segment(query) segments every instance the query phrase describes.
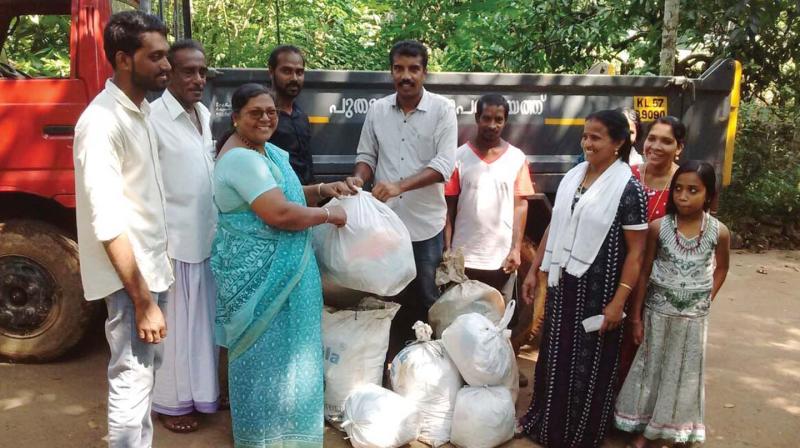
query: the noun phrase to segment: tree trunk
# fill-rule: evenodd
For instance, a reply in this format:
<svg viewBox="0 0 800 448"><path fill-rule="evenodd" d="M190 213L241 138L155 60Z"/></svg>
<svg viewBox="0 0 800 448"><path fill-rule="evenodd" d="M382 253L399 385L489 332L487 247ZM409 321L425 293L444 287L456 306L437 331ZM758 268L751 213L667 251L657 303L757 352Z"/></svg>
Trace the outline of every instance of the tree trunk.
<svg viewBox="0 0 800 448"><path fill-rule="evenodd" d="M679 20L679 0L664 0L664 24L662 34L662 47L660 55L660 75L665 76L670 76L674 75L675 62L676 56L677 31Z"/></svg>

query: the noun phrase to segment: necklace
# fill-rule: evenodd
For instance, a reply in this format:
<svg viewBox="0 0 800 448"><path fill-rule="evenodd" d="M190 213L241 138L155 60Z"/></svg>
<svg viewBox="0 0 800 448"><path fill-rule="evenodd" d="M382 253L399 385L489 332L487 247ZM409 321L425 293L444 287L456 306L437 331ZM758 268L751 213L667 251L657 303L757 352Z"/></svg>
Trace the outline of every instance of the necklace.
<svg viewBox="0 0 800 448"><path fill-rule="evenodd" d="M672 177L673 173L673 167L670 170L670 175L668 179L665 183L660 191L656 200L655 205L652 210L648 214L648 222L652 221L658 209L658 205L661 201L671 182ZM645 163L641 166L643 167L641 175L642 183L648 188L646 184L646 175L647 163Z"/></svg>
<svg viewBox="0 0 800 448"><path fill-rule="evenodd" d="M262 152L263 151L259 150L258 146L238 132L236 132L237 137L242 141L247 148L255 151L261 154Z"/></svg>
<svg viewBox="0 0 800 448"><path fill-rule="evenodd" d="M700 230L697 236L693 247L686 247L681 240L678 228L678 215L674 215L673 223L676 243L680 248L687 252L692 252L699 248L702 242L703 236L706 229L707 220L704 212L701 219L701 225Z"/></svg>

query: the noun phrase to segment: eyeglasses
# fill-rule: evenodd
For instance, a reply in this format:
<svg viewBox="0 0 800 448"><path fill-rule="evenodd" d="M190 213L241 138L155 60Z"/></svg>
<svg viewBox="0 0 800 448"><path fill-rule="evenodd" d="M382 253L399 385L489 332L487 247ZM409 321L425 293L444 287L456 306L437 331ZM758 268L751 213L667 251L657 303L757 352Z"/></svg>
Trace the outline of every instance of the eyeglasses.
<svg viewBox="0 0 800 448"><path fill-rule="evenodd" d="M248 117L254 120L258 120L262 118L266 114L268 118L272 119L277 117L277 109L264 109L266 110L258 109L252 109L244 112L244 114Z"/></svg>

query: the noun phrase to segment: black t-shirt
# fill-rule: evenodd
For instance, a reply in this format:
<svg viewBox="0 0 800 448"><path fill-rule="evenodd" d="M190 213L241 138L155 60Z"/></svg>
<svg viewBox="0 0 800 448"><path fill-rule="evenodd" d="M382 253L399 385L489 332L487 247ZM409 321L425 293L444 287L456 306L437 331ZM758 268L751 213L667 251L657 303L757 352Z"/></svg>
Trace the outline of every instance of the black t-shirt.
<svg viewBox="0 0 800 448"><path fill-rule="evenodd" d="M291 115L279 110L279 120L277 128L269 142L288 152L290 156L290 163L294 171L303 185L308 185L314 183L313 161L310 146L311 133L309 120L307 115L295 102Z"/></svg>

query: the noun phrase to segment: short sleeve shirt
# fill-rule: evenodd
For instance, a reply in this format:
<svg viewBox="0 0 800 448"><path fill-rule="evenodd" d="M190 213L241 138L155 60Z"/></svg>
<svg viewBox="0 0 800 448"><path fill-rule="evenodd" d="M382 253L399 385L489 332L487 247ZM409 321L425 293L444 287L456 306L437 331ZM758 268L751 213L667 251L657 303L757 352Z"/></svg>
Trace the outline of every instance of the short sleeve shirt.
<svg viewBox="0 0 800 448"><path fill-rule="evenodd" d="M499 157L487 159L468 142L456 150L456 165L453 176L447 184L446 191L447 196L458 196L456 216L453 231L452 247L461 250L465 258L465 266L472 269L491 270L500 269L512 246L514 221L514 207L515 197L527 196L534 193L526 157L520 149L509 144Z"/></svg>
<svg viewBox="0 0 800 448"><path fill-rule="evenodd" d="M269 161L262 155L252 150L244 148L232 148L218 159L214 171L214 182L215 200L221 212L225 213L245 209L260 195L278 186L269 166ZM282 155L289 157L285 152L281 151Z"/></svg>

